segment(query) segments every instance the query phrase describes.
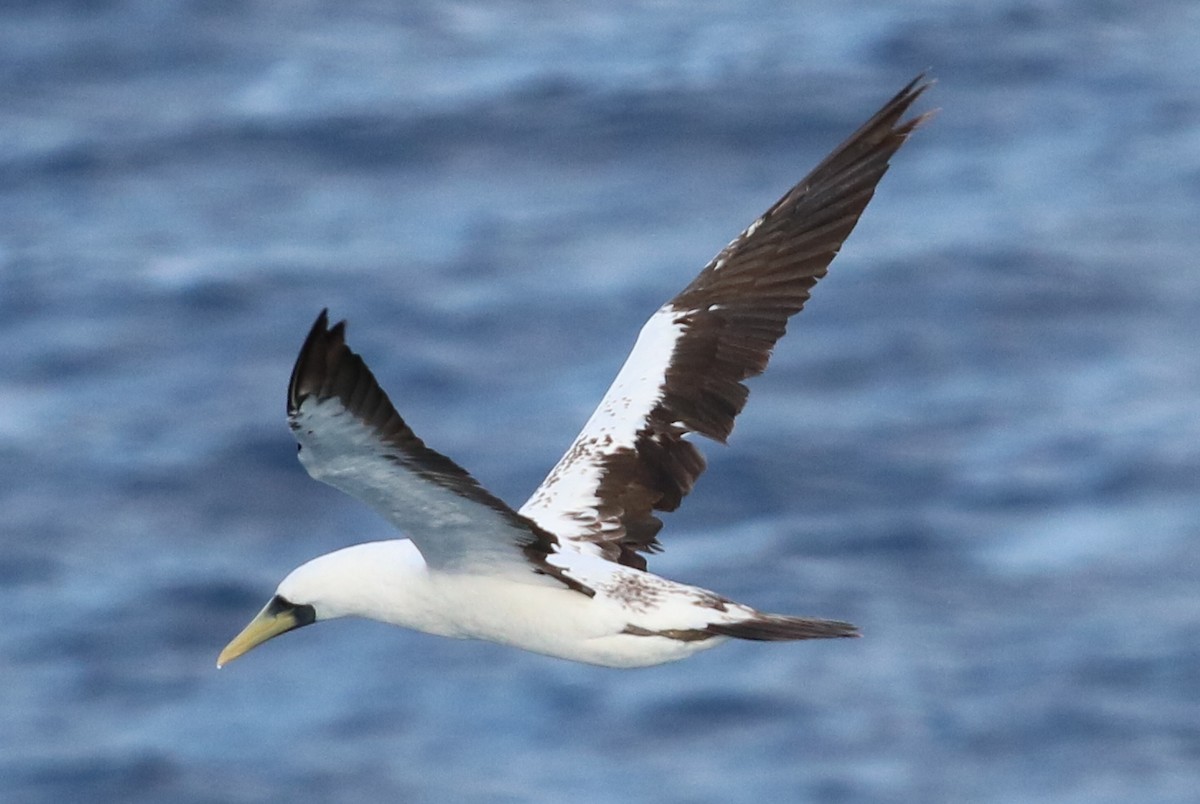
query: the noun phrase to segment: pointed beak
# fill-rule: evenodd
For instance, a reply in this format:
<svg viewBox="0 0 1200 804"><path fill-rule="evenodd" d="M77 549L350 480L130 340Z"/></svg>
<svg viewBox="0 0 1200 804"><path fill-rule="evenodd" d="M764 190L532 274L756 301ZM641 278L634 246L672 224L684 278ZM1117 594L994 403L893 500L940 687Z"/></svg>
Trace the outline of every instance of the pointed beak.
<svg viewBox="0 0 1200 804"><path fill-rule="evenodd" d="M316 622L315 611L311 605L295 605L276 594L264 609L220 652L216 666L220 668L271 638L295 629Z"/></svg>

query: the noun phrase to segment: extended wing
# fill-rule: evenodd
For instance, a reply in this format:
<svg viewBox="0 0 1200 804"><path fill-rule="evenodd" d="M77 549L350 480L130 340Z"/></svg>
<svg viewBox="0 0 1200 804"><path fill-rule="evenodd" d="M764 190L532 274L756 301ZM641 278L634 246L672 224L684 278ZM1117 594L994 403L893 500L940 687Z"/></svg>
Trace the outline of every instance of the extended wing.
<svg viewBox="0 0 1200 804"><path fill-rule="evenodd" d="M345 321L329 327L326 310L321 312L301 350L291 376L288 394L288 422L300 446L299 458L310 475L366 503L412 539L431 568L497 573L512 569L527 574L532 570L555 577L573 589L590 592L544 561L557 545L556 538L497 499L456 463L426 446L403 421L361 358L345 344Z"/></svg>
<svg viewBox="0 0 1200 804"><path fill-rule="evenodd" d="M856 223L889 165L889 160L926 116L902 120L906 111L928 86L919 75L737 238L724 248L680 294L657 311L645 324L629 357L575 442L519 512L560 537L589 545L608 559L644 570L645 559L640 553L657 551L660 521L652 512L675 510L706 466L700 451L683 437L694 432L724 443L749 394L743 381L764 372L774 345L784 333L788 318L800 311Z"/></svg>

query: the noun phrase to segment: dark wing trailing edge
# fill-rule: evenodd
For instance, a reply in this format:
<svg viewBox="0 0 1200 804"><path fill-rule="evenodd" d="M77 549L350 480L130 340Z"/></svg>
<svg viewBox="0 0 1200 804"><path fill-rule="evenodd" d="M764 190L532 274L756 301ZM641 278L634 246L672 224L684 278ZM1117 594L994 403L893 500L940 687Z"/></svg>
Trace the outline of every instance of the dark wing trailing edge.
<svg viewBox="0 0 1200 804"><path fill-rule="evenodd" d="M515 568L524 573L532 568L584 593L592 593L545 561L557 544L556 538L485 490L471 475L447 457L427 447L404 422L359 355L345 344L345 321L329 327L327 312L322 311L305 341L291 375L288 392L288 422L300 446L300 460L311 476L361 500L409 535L430 566L498 573Z"/></svg>
<svg viewBox="0 0 1200 804"><path fill-rule="evenodd" d="M929 86L922 75L913 80L709 263L686 288L651 317L616 379L574 443L520 512L561 537L588 545L611 560L644 570L644 555L660 549L656 536L662 523L652 512L676 509L706 466L702 454L683 436L694 432L724 443L749 395L744 381L763 372L789 318L799 312L865 209L894 154L928 115L902 120L909 107Z"/></svg>

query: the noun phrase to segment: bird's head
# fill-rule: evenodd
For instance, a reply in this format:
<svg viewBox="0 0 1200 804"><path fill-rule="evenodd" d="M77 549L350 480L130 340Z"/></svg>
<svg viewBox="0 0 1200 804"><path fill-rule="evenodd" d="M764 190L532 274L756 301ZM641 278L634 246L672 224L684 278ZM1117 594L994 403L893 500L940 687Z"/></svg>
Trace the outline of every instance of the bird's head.
<svg viewBox="0 0 1200 804"><path fill-rule="evenodd" d="M343 580L343 573L338 570L346 561L335 552L314 559L296 568L285 577L268 603L224 649L218 658L217 665L221 667L261 644L279 635L316 622L342 616L338 597L345 594Z"/></svg>
<svg viewBox="0 0 1200 804"><path fill-rule="evenodd" d="M405 588L411 585L412 575L424 567L419 555L406 539L360 544L320 556L296 568L284 578L271 599L252 621L224 648L217 660L219 668L272 638L312 623L347 616L358 616L388 621L399 615L392 610L403 604Z"/></svg>

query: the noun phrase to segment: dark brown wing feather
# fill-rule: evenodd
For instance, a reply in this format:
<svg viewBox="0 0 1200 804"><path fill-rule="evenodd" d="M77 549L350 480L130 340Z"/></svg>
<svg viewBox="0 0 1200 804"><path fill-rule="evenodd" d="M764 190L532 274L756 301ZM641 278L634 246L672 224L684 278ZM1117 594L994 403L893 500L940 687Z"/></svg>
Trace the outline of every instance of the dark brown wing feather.
<svg viewBox="0 0 1200 804"><path fill-rule="evenodd" d="M592 542L610 559L644 570L646 553L660 549L656 537L662 523L652 512L675 510L706 466L700 451L682 437L691 431L724 443L749 395L744 381L763 372L789 318L799 312L863 212L895 153L928 115L901 120L909 108L928 86L923 75L914 79L708 264L688 286L655 315L669 314L682 332L676 340L657 399L649 402L643 426L627 438L585 430L521 512L562 535ZM590 499L559 499L555 492L557 481L572 473L600 478ZM600 406L646 401L613 398L616 382ZM563 524L579 524L571 535L563 532Z"/></svg>
<svg viewBox="0 0 1200 804"><path fill-rule="evenodd" d="M688 335L680 341L668 372L662 414L682 421L690 430L723 442L733 429L734 419L745 405L749 391L741 381L764 372L775 343L784 335L788 318L798 313L857 223L895 153L927 115L900 122L907 109L928 87L918 76L763 215L758 222L720 252L670 304L688 319Z"/></svg>

